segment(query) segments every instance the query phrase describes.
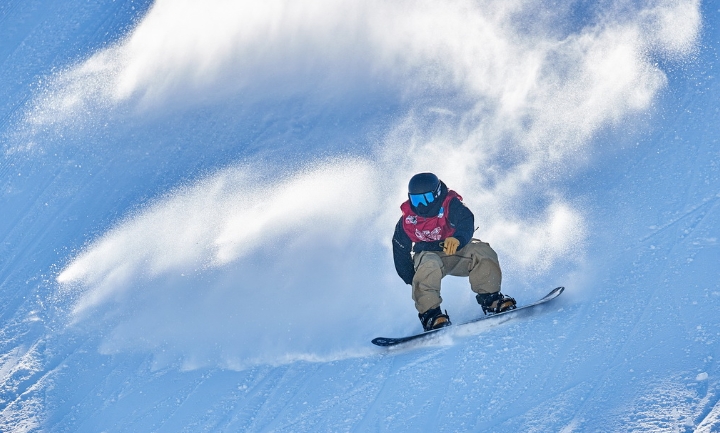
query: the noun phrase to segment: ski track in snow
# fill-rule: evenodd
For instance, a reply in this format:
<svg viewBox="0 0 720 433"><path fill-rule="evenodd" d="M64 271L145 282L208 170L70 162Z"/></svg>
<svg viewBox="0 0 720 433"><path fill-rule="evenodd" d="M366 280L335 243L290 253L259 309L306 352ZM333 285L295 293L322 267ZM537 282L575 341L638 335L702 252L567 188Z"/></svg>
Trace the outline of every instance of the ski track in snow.
<svg viewBox="0 0 720 433"><path fill-rule="evenodd" d="M646 236L641 239L642 242L646 241L665 230L677 224L686 218L691 216L697 212L703 210L707 207L712 207L716 205L719 198L720 198L720 194L719 194L712 197L704 199L701 203L697 204L674 219L666 223L659 227L652 226L650 227L653 231L652 233ZM695 226L700 223L706 214L706 210L700 213L700 214L689 227L685 228L686 231L692 231Z"/></svg>

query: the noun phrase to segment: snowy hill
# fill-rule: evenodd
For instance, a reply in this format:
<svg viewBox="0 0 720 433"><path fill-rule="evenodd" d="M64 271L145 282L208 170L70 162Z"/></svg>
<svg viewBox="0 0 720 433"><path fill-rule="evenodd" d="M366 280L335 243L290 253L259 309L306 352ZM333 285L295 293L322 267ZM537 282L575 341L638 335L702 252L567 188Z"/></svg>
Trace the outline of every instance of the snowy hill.
<svg viewBox="0 0 720 433"><path fill-rule="evenodd" d="M447 431L451 432L720 431L720 232L720 87L717 82L720 4L687 0L645 2L401 1L148 1L10 0L0 6L0 141L0 432L228 432ZM503 291L526 304L561 284L568 288L561 298L531 316L452 329L439 338L389 350L370 345L372 337L405 335L421 329L407 286L395 275L389 242L410 175L429 169L460 193L476 216L476 236L494 245L504 269ZM457 322L481 314L465 281L450 277L443 282L443 306Z"/></svg>

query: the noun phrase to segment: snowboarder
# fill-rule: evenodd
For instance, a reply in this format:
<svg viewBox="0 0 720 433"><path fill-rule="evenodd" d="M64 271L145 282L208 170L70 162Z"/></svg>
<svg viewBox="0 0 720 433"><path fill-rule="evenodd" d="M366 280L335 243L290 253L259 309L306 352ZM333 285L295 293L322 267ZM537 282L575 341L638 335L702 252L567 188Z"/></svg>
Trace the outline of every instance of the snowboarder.
<svg viewBox="0 0 720 433"><path fill-rule="evenodd" d="M408 188L408 200L401 205L402 215L395 228L393 239L393 253L396 270L405 283L412 286L412 297L424 330L437 329L451 324L448 314L441 311L441 279L447 275L469 277L471 287L484 313L498 313L515 307L515 300L500 293L501 271L496 253L489 244L473 238L474 228L474 215L463 203L460 195L450 189L432 173L419 173L411 178Z"/></svg>

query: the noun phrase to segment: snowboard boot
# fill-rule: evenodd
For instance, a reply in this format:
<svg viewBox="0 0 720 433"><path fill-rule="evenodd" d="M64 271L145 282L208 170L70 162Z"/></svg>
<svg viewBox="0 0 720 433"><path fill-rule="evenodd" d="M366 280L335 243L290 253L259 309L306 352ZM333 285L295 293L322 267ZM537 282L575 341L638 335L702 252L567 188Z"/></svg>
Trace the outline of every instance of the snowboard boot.
<svg viewBox="0 0 720 433"><path fill-rule="evenodd" d="M420 320L423 326L424 331L429 331L434 329L438 329L443 327L451 325L451 324L447 311L443 314L439 306L429 310L424 313L418 314Z"/></svg>
<svg viewBox="0 0 720 433"><path fill-rule="evenodd" d="M509 310L516 308L516 301L511 297L506 296L499 292L488 294L477 294L476 299L478 303L482 308L484 315L490 313L494 314Z"/></svg>

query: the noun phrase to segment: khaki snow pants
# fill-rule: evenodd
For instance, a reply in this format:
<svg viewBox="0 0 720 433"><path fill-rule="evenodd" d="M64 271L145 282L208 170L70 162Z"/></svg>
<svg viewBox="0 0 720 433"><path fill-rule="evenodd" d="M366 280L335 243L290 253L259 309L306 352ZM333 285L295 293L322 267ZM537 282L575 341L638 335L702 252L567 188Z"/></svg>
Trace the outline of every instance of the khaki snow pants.
<svg viewBox="0 0 720 433"><path fill-rule="evenodd" d="M496 293L500 290L502 275L497 255L490 245L477 239L473 239L466 246L457 251L455 255L449 256L443 252L423 251L414 255L414 263L415 273L412 283L412 295L417 311L421 314L428 310L439 306L443 300L440 295L441 285L441 279L447 275L469 277L471 289L476 293Z"/></svg>

